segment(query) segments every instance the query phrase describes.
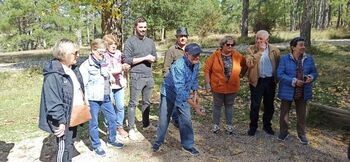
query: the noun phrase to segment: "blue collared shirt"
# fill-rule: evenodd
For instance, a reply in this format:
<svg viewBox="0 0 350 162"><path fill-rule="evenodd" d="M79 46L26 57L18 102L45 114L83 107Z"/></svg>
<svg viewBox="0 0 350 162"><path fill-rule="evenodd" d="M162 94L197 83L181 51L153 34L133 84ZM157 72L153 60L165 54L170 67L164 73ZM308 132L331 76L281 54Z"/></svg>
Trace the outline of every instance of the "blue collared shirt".
<svg viewBox="0 0 350 162"><path fill-rule="evenodd" d="M260 75L259 77L263 78L267 77L271 77L273 76L272 67L271 61L269 57L269 48L267 47L262 54L260 61Z"/></svg>
<svg viewBox="0 0 350 162"><path fill-rule="evenodd" d="M165 96L169 99L173 101L175 106L180 107L184 107L184 106L187 102L187 101L190 97L191 90L198 90L198 79L199 67L199 63L194 65L186 58L188 57L183 56L183 57L174 62L171 66L169 73L165 78L161 88L161 94Z"/></svg>

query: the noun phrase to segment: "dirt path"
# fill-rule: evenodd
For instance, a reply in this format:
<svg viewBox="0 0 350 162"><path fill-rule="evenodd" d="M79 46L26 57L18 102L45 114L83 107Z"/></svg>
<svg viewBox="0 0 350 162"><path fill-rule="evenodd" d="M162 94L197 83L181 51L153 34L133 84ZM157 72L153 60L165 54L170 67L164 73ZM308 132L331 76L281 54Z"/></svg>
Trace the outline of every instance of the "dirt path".
<svg viewBox="0 0 350 162"><path fill-rule="evenodd" d="M346 154L347 147L345 140L345 135L318 129L312 129L307 132L311 143L310 145L301 145L296 138L295 132L291 132L291 135L287 141L283 142L277 140L276 136L268 135L260 130L252 137L246 135L246 124L236 125L236 134L232 136L226 135L223 131L218 134L214 134L210 132L210 127L194 122L196 146L201 151L201 155L197 157L193 157L181 150L181 146L179 142L179 134L177 129L171 125L169 131L166 142L162 147L160 152L154 153L151 150L151 143L153 142L155 132L141 132L146 137L144 141L135 142L127 141L124 149L120 150L112 148L106 147L107 153L107 157L99 157L92 152L89 148L90 144L88 138L78 139L75 144L76 154L72 161L87 161L92 162L103 161L107 162L118 161L150 161L154 162L169 161L323 161L327 162L336 161L347 161ZM12 162L27 161L51 161L55 159L54 155L54 139L52 136L29 139L16 143L12 149L8 150L8 157L0 156L0 161L8 161ZM0 145L2 150L9 148Z"/></svg>

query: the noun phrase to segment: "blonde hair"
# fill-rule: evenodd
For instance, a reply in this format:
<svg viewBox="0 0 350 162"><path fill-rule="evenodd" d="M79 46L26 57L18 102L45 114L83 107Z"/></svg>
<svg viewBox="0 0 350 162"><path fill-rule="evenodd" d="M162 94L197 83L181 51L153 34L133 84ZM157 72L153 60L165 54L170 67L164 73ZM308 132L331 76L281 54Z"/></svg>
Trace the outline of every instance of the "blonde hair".
<svg viewBox="0 0 350 162"><path fill-rule="evenodd" d="M112 34L108 34L104 36L103 39L104 40L105 40L108 45L115 43L116 43L117 46L119 46L119 40L117 36Z"/></svg>
<svg viewBox="0 0 350 162"><path fill-rule="evenodd" d="M64 59L66 55L73 54L73 52L77 51L79 50L79 46L76 43L69 39L64 38L60 40L54 45L54 46L52 50L53 57L59 60L63 60Z"/></svg>
<svg viewBox="0 0 350 162"><path fill-rule="evenodd" d="M107 45L105 40L98 38L96 39L95 39L91 42L90 46L92 51L93 50L97 50L99 48L106 48Z"/></svg>

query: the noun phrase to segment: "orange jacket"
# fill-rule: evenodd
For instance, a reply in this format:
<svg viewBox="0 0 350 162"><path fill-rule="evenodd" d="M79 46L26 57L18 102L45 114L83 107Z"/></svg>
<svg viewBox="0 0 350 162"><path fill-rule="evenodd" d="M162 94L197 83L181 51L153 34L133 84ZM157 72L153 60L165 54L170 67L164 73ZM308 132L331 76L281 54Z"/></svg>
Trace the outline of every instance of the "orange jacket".
<svg viewBox="0 0 350 162"><path fill-rule="evenodd" d="M204 68L205 75L209 74L211 90L214 92L227 94L228 93L236 93L239 91L240 85L240 75L242 70L243 73L247 70L245 57L244 57L237 51L233 51L231 57L232 55L232 61L233 65L231 73L229 80L226 80L226 78L224 74L224 70L221 52L221 49L217 49L206 61L205 66L205 70Z"/></svg>

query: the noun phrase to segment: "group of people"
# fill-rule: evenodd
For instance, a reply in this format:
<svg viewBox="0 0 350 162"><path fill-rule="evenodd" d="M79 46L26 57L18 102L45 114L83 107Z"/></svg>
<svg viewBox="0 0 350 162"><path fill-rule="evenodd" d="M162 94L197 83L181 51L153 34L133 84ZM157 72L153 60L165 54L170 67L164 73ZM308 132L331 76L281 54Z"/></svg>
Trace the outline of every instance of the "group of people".
<svg viewBox="0 0 350 162"><path fill-rule="evenodd" d="M126 40L123 54L118 49L118 38L114 35L109 34L100 39L93 40L91 44L91 52L86 60L78 68L76 64L79 56L79 47L73 41L66 39L60 39L53 48L53 59L47 62L44 67L44 78L41 98L39 127L43 130L56 135L58 148L57 161L71 161L73 156L73 141L77 133L77 126L69 127L71 111L74 106L88 104L90 108L91 118L88 125L90 139L93 150L97 155L104 156L106 152L101 145L98 128L98 113L102 111L108 131L107 145L120 149L124 147L122 139L141 140L145 137L137 130L135 122L135 112L141 95L142 130L156 130L156 135L152 148L153 152L158 152L164 142L170 121L179 129L182 149L192 155L198 155L199 151L194 146L194 134L191 118L191 108L193 108L197 115L203 116L207 114L200 106L198 74L199 76L201 47L195 43L187 43L189 34L185 27L180 27L176 32L176 43L165 53L163 71L164 80L160 89L159 119L157 128L152 125L149 118L152 92L154 85L152 64L158 60L154 41L146 36L147 22L143 17L137 17L134 24L135 34ZM288 116L292 101L296 103L298 137L301 143L309 144L305 134L305 125L306 103L311 97L312 82L318 77L313 58L305 53L304 39L300 37L294 38L290 43L291 52L281 57L278 49L268 43L269 33L264 30L256 32L256 43L247 49L248 54L244 56L234 49L237 40L231 36L225 36L219 43L220 47L209 56L205 63L204 73L205 81L205 89L212 94L213 124L212 133L220 133L220 124L221 108L224 104L226 124L225 132L230 135L234 134L233 120L234 102L240 87L240 79L248 72L251 98L250 111L250 121L248 135L254 136L258 128L259 110L262 99L264 104L263 129L267 134L275 135L270 123L274 113L274 103L276 84L279 83L279 89L278 96L281 100L280 131L278 138L283 141L288 137ZM128 132L123 128L125 88L129 83L130 93L130 98L127 106Z"/></svg>

